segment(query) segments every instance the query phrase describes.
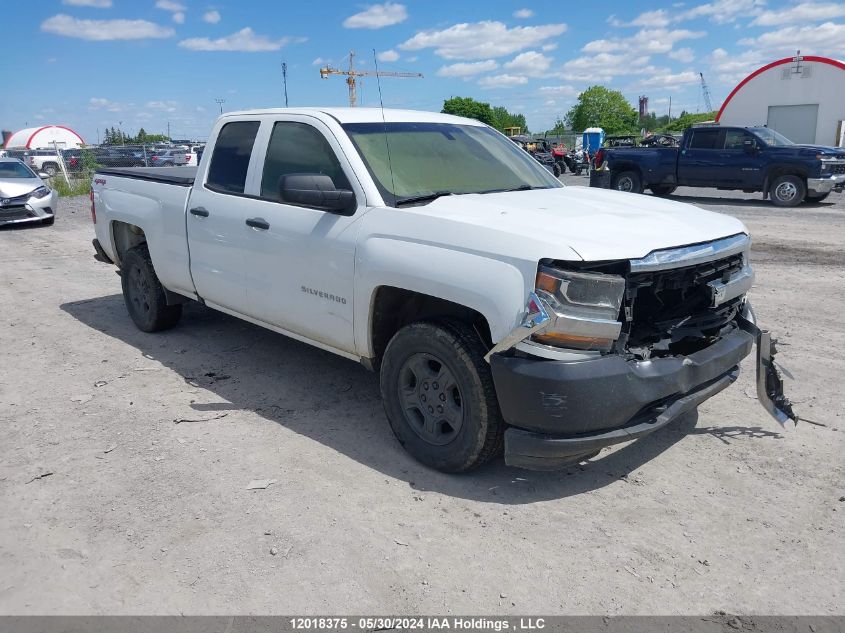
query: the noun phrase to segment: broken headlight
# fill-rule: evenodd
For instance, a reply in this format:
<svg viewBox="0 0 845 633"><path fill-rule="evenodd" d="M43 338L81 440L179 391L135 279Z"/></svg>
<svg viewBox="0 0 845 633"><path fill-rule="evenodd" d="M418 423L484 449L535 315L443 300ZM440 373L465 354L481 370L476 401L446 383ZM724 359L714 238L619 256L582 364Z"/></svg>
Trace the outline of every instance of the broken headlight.
<svg viewBox="0 0 845 633"><path fill-rule="evenodd" d="M531 337L535 342L558 347L608 351L620 334L622 324L618 320L625 289L625 280L621 276L596 273L575 272L540 266L536 280L536 293L550 309L551 323Z"/></svg>

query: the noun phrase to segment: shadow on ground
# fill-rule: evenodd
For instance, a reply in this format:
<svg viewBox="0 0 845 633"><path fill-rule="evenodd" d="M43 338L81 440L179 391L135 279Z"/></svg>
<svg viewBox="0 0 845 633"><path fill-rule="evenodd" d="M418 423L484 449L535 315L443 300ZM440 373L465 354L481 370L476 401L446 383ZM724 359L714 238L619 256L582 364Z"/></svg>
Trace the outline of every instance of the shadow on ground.
<svg viewBox="0 0 845 633"><path fill-rule="evenodd" d="M186 383L209 390L220 398L221 402L192 405L197 414L186 417L204 419L214 412L251 411L345 455L421 491L435 491L455 497L507 504L521 504L570 496L592 491L617 482L691 433L712 433L724 441L741 433L761 437L762 429L740 427L696 429L697 413L693 413L655 433L591 461L559 472L531 472L505 466L501 457L468 475L450 476L429 469L415 462L394 439L381 406L377 376L355 363L194 303L187 304L181 325L167 332L148 334L137 330L127 314L120 294L63 304L60 308L85 325L132 346L183 377ZM236 414L221 420L194 422L204 424L237 423ZM176 419L183 413L171 412Z"/></svg>

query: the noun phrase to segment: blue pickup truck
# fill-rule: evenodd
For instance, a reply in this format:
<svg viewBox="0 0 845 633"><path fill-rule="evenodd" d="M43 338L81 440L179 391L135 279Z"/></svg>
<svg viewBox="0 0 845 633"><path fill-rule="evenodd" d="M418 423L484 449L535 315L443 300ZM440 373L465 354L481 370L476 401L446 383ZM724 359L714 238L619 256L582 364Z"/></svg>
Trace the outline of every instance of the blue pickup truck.
<svg viewBox="0 0 845 633"><path fill-rule="evenodd" d="M795 144L774 130L764 127L726 127L710 124L686 129L680 147L618 148L603 148L596 153L594 170L591 175L591 186L610 188L641 194L646 188L659 197L669 195L679 186L704 187L749 192L761 192L777 206L792 207L804 201L818 202L824 199L833 191L841 192L845 183L845 148Z"/></svg>

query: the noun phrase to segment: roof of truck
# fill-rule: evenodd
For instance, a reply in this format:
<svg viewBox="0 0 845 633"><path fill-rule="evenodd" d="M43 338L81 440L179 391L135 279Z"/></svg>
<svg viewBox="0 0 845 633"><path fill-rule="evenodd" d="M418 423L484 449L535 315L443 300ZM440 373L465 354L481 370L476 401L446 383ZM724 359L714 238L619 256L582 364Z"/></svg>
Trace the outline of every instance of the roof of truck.
<svg viewBox="0 0 845 633"><path fill-rule="evenodd" d="M469 125L485 125L476 120L435 112L395 109L365 108L366 107L326 108L306 107L304 108L284 108L264 109L230 112L225 113L223 117L229 117L262 114L278 114L327 115L332 117L342 124L349 123L374 123L383 121L392 122L416 122L447 123Z"/></svg>

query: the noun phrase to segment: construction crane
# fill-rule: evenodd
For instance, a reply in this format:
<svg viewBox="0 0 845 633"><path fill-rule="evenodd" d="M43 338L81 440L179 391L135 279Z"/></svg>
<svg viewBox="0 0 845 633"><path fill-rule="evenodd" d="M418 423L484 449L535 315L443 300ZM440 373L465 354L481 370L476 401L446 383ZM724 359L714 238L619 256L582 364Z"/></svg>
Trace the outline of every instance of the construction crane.
<svg viewBox="0 0 845 633"><path fill-rule="evenodd" d="M704 103L707 109L707 112L712 112L713 110L710 91L704 77L703 73L700 72L699 75L700 75L701 87Z"/></svg>
<svg viewBox="0 0 845 633"><path fill-rule="evenodd" d="M329 75L343 75L347 76L346 82L348 86L349 94L349 106L354 108L357 104L357 91L356 78L368 76L389 77L418 78L423 78L422 73L379 71L357 71L354 67L354 62L355 52L351 51L349 55L349 67L347 71L326 66L320 69L320 78L327 79Z"/></svg>

